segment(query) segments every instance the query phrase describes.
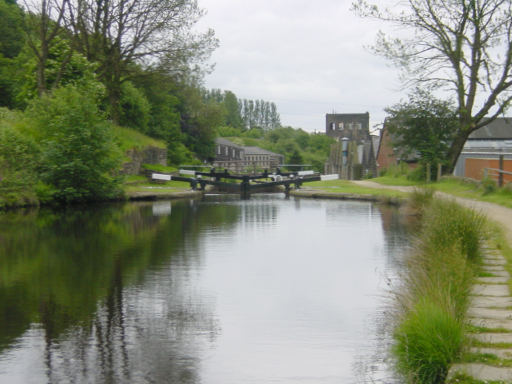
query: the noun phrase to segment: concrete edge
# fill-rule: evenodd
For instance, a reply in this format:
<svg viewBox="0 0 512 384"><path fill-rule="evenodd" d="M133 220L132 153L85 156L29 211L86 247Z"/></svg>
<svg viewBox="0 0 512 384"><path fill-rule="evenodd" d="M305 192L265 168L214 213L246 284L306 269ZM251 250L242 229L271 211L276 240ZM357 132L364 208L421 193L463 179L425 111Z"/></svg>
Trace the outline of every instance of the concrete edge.
<svg viewBox="0 0 512 384"><path fill-rule="evenodd" d="M383 196L367 194L354 194L346 193L326 192L322 191L302 190L289 191L291 196L304 198L323 199L348 200L374 202L382 203L399 206L405 203L407 199L405 198L400 198Z"/></svg>

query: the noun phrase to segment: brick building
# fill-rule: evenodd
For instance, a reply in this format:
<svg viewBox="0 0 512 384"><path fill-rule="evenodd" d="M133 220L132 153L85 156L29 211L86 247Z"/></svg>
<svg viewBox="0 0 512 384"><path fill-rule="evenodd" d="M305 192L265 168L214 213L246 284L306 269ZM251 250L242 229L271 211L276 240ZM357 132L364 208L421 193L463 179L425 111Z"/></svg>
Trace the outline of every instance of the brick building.
<svg viewBox="0 0 512 384"><path fill-rule="evenodd" d="M498 118L489 124L472 133L467 140L456 164L454 171L455 176L467 177L480 180L484 177L485 172L485 168L499 169L499 156L503 154L504 160L504 170L512 173L512 118ZM512 182L512 176L508 175L504 175L504 182ZM497 179L493 172L489 172L489 176Z"/></svg>

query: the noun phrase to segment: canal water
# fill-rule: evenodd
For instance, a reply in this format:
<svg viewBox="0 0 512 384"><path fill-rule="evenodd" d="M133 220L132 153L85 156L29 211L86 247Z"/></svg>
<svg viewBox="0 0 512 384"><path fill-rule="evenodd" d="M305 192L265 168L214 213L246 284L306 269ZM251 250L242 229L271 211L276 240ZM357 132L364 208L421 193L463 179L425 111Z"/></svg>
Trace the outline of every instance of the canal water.
<svg viewBox="0 0 512 384"><path fill-rule="evenodd" d="M0 383L161 383L208 384L293 383L396 383L387 351L390 344L390 286L398 278L409 236L396 210L364 202L353 202L288 199L274 195L257 195L248 200L224 195L189 201L115 204L58 211L44 210L0 213Z"/></svg>

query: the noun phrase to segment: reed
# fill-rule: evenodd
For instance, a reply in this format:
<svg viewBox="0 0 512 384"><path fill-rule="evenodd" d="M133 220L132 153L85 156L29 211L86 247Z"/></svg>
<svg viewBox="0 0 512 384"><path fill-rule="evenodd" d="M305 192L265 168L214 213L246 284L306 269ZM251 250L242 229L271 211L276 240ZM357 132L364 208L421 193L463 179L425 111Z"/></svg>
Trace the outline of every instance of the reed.
<svg viewBox="0 0 512 384"><path fill-rule="evenodd" d="M426 198L420 199L423 213L421 229L409 258L402 286L397 294L398 320L394 333L395 345L393 350L398 369L409 383L426 383L431 384L444 382L449 366L462 355L464 343L464 334L470 290L481 256L481 247L485 225L485 220L482 215L462 207L453 202Z"/></svg>

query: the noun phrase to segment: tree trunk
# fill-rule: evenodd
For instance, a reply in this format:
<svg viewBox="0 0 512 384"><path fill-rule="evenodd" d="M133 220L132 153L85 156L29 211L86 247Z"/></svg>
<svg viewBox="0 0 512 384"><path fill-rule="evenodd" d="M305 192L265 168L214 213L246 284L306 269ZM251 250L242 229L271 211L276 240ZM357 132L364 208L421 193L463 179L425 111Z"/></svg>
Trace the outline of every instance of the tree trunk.
<svg viewBox="0 0 512 384"><path fill-rule="evenodd" d="M472 131L464 130L464 132L456 136L452 143L448 152L448 165L446 169L446 173L450 175L454 171L457 161L467 139Z"/></svg>
<svg viewBox="0 0 512 384"><path fill-rule="evenodd" d="M110 107L110 118L114 124L120 124L120 100L121 94L119 84L112 82L108 89L108 96Z"/></svg>

